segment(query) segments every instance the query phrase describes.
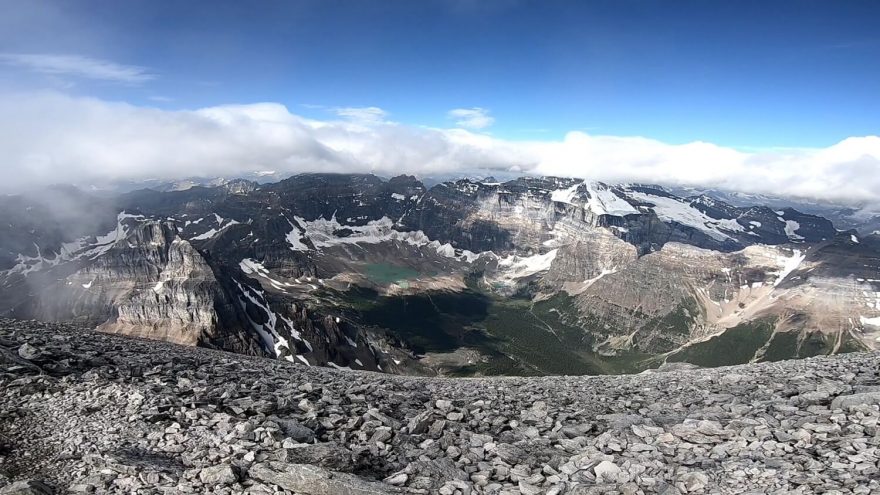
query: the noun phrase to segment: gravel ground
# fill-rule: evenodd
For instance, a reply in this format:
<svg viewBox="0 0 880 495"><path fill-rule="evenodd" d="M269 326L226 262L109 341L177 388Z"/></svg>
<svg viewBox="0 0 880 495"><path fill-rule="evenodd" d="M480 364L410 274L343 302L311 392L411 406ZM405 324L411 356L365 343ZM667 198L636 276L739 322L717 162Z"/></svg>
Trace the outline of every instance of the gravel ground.
<svg viewBox="0 0 880 495"><path fill-rule="evenodd" d="M880 493L880 429L880 354L868 353L711 369L679 365L644 374L623 376L460 379L417 378L331 370L163 343L94 333L66 325L0 319L0 493L279 493L345 495L401 493L492 494Z"/></svg>

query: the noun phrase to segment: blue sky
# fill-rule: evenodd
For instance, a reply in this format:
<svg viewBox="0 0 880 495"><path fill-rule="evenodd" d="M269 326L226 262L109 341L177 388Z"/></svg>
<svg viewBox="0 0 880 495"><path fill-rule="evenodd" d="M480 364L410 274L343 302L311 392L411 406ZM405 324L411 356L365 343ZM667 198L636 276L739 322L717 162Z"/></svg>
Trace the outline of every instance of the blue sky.
<svg viewBox="0 0 880 495"><path fill-rule="evenodd" d="M132 1L0 2L9 15L0 25L0 53L77 55L143 69L153 77L135 84L28 72L18 65L0 65L0 85L59 88L69 93L174 109L189 109L231 103L280 102L299 115L326 119L329 108L374 106L384 109L395 122L448 128L453 124L446 112L456 108L482 107L495 121L482 131L507 139L557 139L573 129L593 134L651 137L671 144L702 140L739 149L828 146L847 137L877 134L880 121L880 41L880 1L561 1L471 0L382 1L178 2Z"/></svg>
<svg viewBox="0 0 880 495"><path fill-rule="evenodd" d="M385 175L452 176L474 173L556 175L614 182L642 182L711 187L880 207L880 55L880 2L873 0L296 0L247 2L136 0L0 0L0 173L4 191L63 181L99 187L121 181L194 177L282 177L306 171L369 172Z"/></svg>

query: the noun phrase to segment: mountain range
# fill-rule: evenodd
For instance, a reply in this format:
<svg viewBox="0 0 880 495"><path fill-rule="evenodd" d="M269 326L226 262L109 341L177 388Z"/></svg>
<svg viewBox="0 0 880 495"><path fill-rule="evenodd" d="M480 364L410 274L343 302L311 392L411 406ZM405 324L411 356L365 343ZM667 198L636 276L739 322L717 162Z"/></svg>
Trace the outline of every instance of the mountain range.
<svg viewBox="0 0 880 495"><path fill-rule="evenodd" d="M596 374L640 371L678 360L708 366L777 360L877 348L880 329L880 235L871 232L875 217L858 224L853 210L803 206L768 198L640 184L610 184L557 177L521 177L502 182L490 178L447 181L429 187L414 177L341 174L303 174L272 183L232 180L95 195L70 187L56 187L33 194L0 197L0 315L13 318L77 322L104 331L286 360L301 364L409 374L490 375Z"/></svg>

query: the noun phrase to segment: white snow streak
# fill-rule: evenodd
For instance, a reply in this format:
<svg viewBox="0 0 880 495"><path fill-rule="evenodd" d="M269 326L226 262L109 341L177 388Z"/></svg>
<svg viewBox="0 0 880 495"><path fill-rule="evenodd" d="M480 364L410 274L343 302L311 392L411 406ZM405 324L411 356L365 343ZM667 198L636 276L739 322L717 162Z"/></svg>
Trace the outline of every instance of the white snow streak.
<svg viewBox="0 0 880 495"><path fill-rule="evenodd" d="M432 240L421 231L400 232L394 229L394 222L387 217L371 221L364 225L342 225L337 220L334 214L329 221L321 217L312 221L297 220L306 231L305 236L309 238L317 249L342 245L375 244L393 241L404 242L414 246L421 246L433 249L441 256L457 259L461 261L472 262L480 255L463 249L458 255L455 249L448 243L442 244L438 241ZM345 237L336 237L335 232L344 228L350 230L351 234Z"/></svg>
<svg viewBox="0 0 880 495"><path fill-rule="evenodd" d="M800 226L799 222L792 220L787 220L781 217L778 217L779 220L785 222L785 232L788 238L792 240L800 240L804 239L804 237L796 233Z"/></svg>
<svg viewBox="0 0 880 495"><path fill-rule="evenodd" d="M505 269L502 277L512 280L527 277L549 269L557 254L558 249L554 249L544 254L540 254L527 257L521 257L514 255L503 258L498 261L498 266Z"/></svg>
<svg viewBox="0 0 880 495"><path fill-rule="evenodd" d="M581 184L577 183L568 188L556 190L551 193L551 200L557 202L572 204L573 199L576 195L576 190Z"/></svg>
<svg viewBox="0 0 880 495"><path fill-rule="evenodd" d="M800 250L795 249L792 256L788 258L778 258L782 263L782 267L781 271L777 273L777 278L773 285L775 287L781 284L787 276L797 269L804 260L807 254L801 254Z"/></svg>
<svg viewBox="0 0 880 495"><path fill-rule="evenodd" d="M665 221L674 222L700 230L716 240L723 241L731 237L721 230L733 231L744 231L743 227L735 220L727 219L714 219L687 203L680 200L668 197L654 195L636 191L628 191L629 196L635 199L656 205L652 208L659 219Z"/></svg>
<svg viewBox="0 0 880 495"><path fill-rule="evenodd" d="M287 218L292 230L286 235L286 240L291 246L291 250L296 251L308 251L308 246L303 243L303 238L302 234L298 228ZM300 223L301 219L297 218L298 223Z"/></svg>
<svg viewBox="0 0 880 495"><path fill-rule="evenodd" d="M626 201L619 197L606 187L597 184L595 185L585 182L590 198L587 205L592 212L597 215L604 215L623 216L631 214L638 214L639 212Z"/></svg>
<svg viewBox="0 0 880 495"><path fill-rule="evenodd" d="M211 228L211 229L199 235L195 236L192 237L191 240L207 240L213 238L219 231L213 228Z"/></svg>

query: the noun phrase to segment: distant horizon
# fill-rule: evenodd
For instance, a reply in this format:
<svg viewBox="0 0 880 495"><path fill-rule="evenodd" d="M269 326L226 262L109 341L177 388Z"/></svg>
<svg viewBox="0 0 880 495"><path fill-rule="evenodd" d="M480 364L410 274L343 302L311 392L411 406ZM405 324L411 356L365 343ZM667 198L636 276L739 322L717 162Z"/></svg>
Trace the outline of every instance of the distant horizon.
<svg viewBox="0 0 880 495"><path fill-rule="evenodd" d="M740 190L721 187L708 187L686 186L672 182L613 182L578 177L554 175L542 175L523 172L516 173L492 171L481 173L464 171L446 174L425 175L408 173L391 175L369 172L329 172L310 171L285 174L263 175L256 177L243 175L188 177L173 179L151 178L135 180L123 180L110 184L79 184L71 182L62 182L36 186L14 193L0 193L0 196L32 195L48 189L72 187L80 192L113 195L124 194L140 190L152 190L158 192L181 192L195 187L214 188L236 180L243 180L259 185L274 184L303 175L354 175L373 176L385 182L397 177L407 176L413 177L430 189L438 185L463 180L484 183L490 178L501 184L523 178L544 178L567 179L602 184L614 187L639 186L660 188L683 199L699 195L728 194L741 198L739 204L753 206L770 206L759 201L780 202L802 207L812 205L819 207L850 209L856 212L880 216L880 204L868 202L858 203L850 203L806 197L744 192ZM189 181L193 183L188 188L165 190L154 188L158 186L169 186ZM225 181L214 185L209 182L218 180ZM751 203L746 200L754 196L755 202ZM689 195L683 193L694 193Z"/></svg>

